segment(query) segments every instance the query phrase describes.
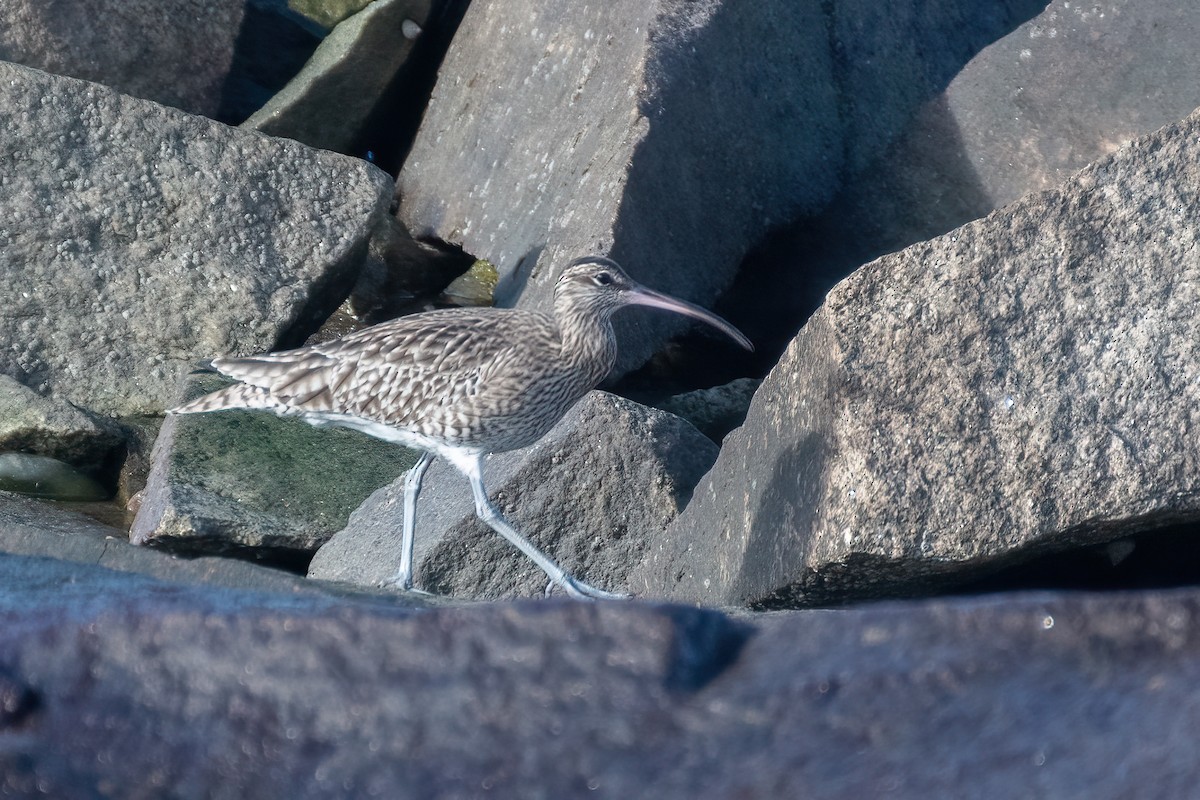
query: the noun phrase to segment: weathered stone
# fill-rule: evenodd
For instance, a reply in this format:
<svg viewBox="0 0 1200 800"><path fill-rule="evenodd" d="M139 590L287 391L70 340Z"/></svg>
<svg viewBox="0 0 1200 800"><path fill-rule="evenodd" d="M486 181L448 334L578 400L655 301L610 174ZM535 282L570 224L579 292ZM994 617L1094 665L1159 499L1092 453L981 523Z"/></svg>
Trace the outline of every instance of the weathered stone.
<svg viewBox="0 0 1200 800"><path fill-rule="evenodd" d="M714 612L631 603L542 602L411 612L328 598L190 587L50 560L0 556L0 695L12 698L20 734L6 738L4 778L55 789L55 796L406 797L523 796L821 798L1034 796L1106 798L1186 796L1200 779L1191 734L1200 723L1200 599L1196 592L1021 597L881 606L846 612L795 612L735 622Z"/></svg>
<svg viewBox="0 0 1200 800"><path fill-rule="evenodd" d="M1200 51L1194 45L1200 34L1200 5L1166 0L1118 0L1101 4L1053 0L1039 14L973 57L944 89L928 99L909 119L901 120L891 147L861 151L868 160L849 172L836 199L821 213L800 219L776 234L748 263L733 290L725 297L727 315L770 356L780 352L833 284L867 261L941 234L1030 193L1054 187L1091 162L1106 157L1134 138L1179 120L1200 105ZM876 76L906 76L910 73L873 57L862 67ZM879 99L872 92L862 110L868 114Z"/></svg>
<svg viewBox="0 0 1200 800"><path fill-rule="evenodd" d="M0 453L0 490L16 492L45 499L80 501L106 500L110 493L94 479L62 461L50 457L25 453Z"/></svg>
<svg viewBox="0 0 1200 800"><path fill-rule="evenodd" d="M723 385L683 393L669 397L654 404L659 408L687 420L708 437L719 443L727 433L743 422L753 395L762 381L752 378L740 378Z"/></svg>
<svg viewBox="0 0 1200 800"><path fill-rule="evenodd" d="M304 558L346 525L348 516L374 491L408 469L415 460L414 452L346 429L313 427L298 419L283 419L264 412L231 412L167 417L151 454L152 469L129 535L133 544L150 544L192 553L218 553L254 549L262 555ZM188 400L228 384L227 380L210 375L190 377L185 395Z"/></svg>
<svg viewBox="0 0 1200 800"><path fill-rule="evenodd" d="M94 472L122 444L122 438L114 426L99 424L94 418L67 402L38 394L7 375L0 374L0 451L15 451L47 456Z"/></svg>
<svg viewBox="0 0 1200 800"><path fill-rule="evenodd" d="M324 30L288 10L285 0L96 0L83 4L68 0L2 0L0 14L5 23L0 29L0 59L63 75L101 83L123 93L231 123L240 122L277 91L300 69L319 42Z"/></svg>
<svg viewBox="0 0 1200 800"><path fill-rule="evenodd" d="M220 354L259 352L301 341L348 293L366 250L368 235L386 208L391 185L386 175L364 162L235 129L87 83L0 62L0 148L8 163L0 173L0 324L0 372L90 410L116 414L158 413L176 397L178 375L187 362Z"/></svg>
<svg viewBox="0 0 1200 800"><path fill-rule="evenodd" d="M497 303L548 309L556 274L569 259L588 253L610 255L651 286L707 305L727 286L747 250L772 228L824 206L838 190L844 170L885 149L920 103L940 91L966 58L1042 6L1041 0L1013 0L981 10L977 3L947 0L931 10L925 2L825 4L817 2L654 2L562 3L551 0L472 4L448 52L421 128L397 182L400 217L418 237L437 236L495 263L501 272ZM641 363L681 320L645 315L621 324L623 345L619 371Z"/></svg>
<svg viewBox="0 0 1200 800"><path fill-rule="evenodd" d="M1133 139L1181 119L1200 106L1200 87L1193 78L1200 70L1200 51L1194 45L1200 33L1200 7L1166 0L1119 0L1100 5L1053 0L1043 12L975 57L940 96L921 109L893 154L906 162L905 178L916 179L920 172L942 185L936 199L943 207L961 193L986 198L988 205L965 210L974 218L1031 192L1054 188L1087 164L1110 155ZM899 204L910 200L916 192L892 195ZM964 167L959 175L948 170L950 164ZM934 191L922 192L932 199Z"/></svg>
<svg viewBox="0 0 1200 800"><path fill-rule="evenodd" d="M373 0L288 0L289 7L293 10L325 28L332 28L341 22L372 4Z"/></svg>
<svg viewBox="0 0 1200 800"><path fill-rule="evenodd" d="M297 140L311 146L353 155L365 155L361 150L363 127L412 51L416 38L429 15L432 0L377 0L339 25L324 39L302 71L277 94L243 123L243 127Z"/></svg>
<svg viewBox="0 0 1200 800"><path fill-rule="evenodd" d="M231 69L222 91L222 103L215 118L232 126L241 123L279 92L302 70L328 31L289 9L287 0L245 0L245 17L239 30Z"/></svg>
<svg viewBox="0 0 1200 800"><path fill-rule="evenodd" d="M457 248L415 240L399 220L389 215L384 215L372 236L364 269L349 298L349 306L355 317L369 324L385 321L404 314L427 309L425 304L458 276L470 269L476 259Z"/></svg>
<svg viewBox="0 0 1200 800"><path fill-rule="evenodd" d="M5 0L0 6L5 25L0 26L0 60L19 63L51 72L101 83L127 94L213 117L220 107L222 90L233 62L236 39L245 14L246 0L96 0L83 4L65 0Z"/></svg>
<svg viewBox="0 0 1200 800"><path fill-rule="evenodd" d="M816 3L703 4L623 2L572 4L535 0L518 4L472 3L447 55L419 133L398 180L399 216L417 236L437 236L495 264L502 275L496 301L547 308L557 270L571 258L593 252L611 255L653 287L706 303L726 285L748 243L794 208L827 200L836 175L840 146L827 37ZM678 326L646 315L622 344L626 364L647 356L651 343ZM748 73L759 83L790 87L770 95L745 90ZM801 118L808 127L804 136L795 135Z"/></svg>
<svg viewBox="0 0 1200 800"><path fill-rule="evenodd" d="M118 571L136 573L181 583L227 588L267 590L297 595L329 596L331 587L306 580L294 574L235 559L208 557L189 559L179 558L153 549L133 546L127 541L124 531L104 524L59 504L50 504L7 492L0 492L0 553L55 559L68 562L99 566ZM419 606L425 603L424 598L405 596L401 600Z"/></svg>
<svg viewBox="0 0 1200 800"><path fill-rule="evenodd" d="M945 581L1048 550L1105 542L1166 523L1200 518L1200 452L1195 443L1200 387L1193 378L1200 355L1200 249L1197 244L1200 219L1200 112L1141 140L1083 171L1061 189L1027 198L982 220L867 265L835 288L758 391L744 426L727 438L717 463L631 582L647 594L721 603L825 603L852 598L924 592Z"/></svg>
<svg viewBox="0 0 1200 800"><path fill-rule="evenodd" d="M149 416L127 417L122 420L122 426L126 439L126 454L118 475L116 500L123 506L127 505L135 495L144 489L151 469L151 453L163 421L162 416Z"/></svg>
<svg viewBox="0 0 1200 800"><path fill-rule="evenodd" d="M570 573L600 588L617 592L652 540L681 509L697 480L716 458L716 447L688 423L668 414L601 392L592 392L577 404L551 432L530 448L487 457L484 473L485 485L502 512L526 537ZM440 460L426 474L416 516L415 584L424 590L459 597L540 596L548 581L539 568L476 518L468 479ZM373 585L397 573L400 555L403 478L376 492L352 515L347 527L320 549L310 565L309 577Z"/></svg>

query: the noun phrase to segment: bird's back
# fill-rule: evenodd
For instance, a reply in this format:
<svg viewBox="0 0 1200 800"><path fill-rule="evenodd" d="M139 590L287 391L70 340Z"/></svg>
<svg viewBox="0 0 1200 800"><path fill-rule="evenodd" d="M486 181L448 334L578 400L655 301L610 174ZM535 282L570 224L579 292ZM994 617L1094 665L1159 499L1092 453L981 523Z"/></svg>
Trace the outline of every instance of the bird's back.
<svg viewBox="0 0 1200 800"><path fill-rule="evenodd" d="M257 408L318 419L340 414L398 429L450 445L494 452L526 446L548 431L568 409L601 379L610 365L583 370L564 362L560 337L553 319L541 313L509 309L450 309L404 317L351 334L340 339L290 351L243 358L215 358L213 368L242 382L179 408L180 413L236 408Z"/></svg>

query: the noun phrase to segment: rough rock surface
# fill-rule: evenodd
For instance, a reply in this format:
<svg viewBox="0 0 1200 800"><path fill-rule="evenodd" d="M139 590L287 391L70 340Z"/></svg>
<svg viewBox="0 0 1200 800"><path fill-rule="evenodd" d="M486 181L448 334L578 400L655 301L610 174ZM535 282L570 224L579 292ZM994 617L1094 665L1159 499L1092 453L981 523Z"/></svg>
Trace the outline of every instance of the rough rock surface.
<svg viewBox="0 0 1200 800"><path fill-rule="evenodd" d="M48 456L88 470L95 470L120 446L122 438L114 428L100 424L97 420L65 401L40 395L7 375L0 374L0 451L15 451Z"/></svg>
<svg viewBox="0 0 1200 800"><path fill-rule="evenodd" d="M689 424L676 417L602 392L592 392L577 404L550 433L530 448L487 457L483 477L490 496L517 529L570 573L604 590L621 591L628 573L652 541L687 501L693 486L716 457L716 447ZM476 517L468 480L439 459L426 474L416 516L415 585L425 591L462 597L540 596L548 584L543 572ZM347 526L318 551L310 566L309 577L371 585L393 576L399 567L402 517L403 478L377 492L352 515Z"/></svg>
<svg viewBox="0 0 1200 800"><path fill-rule="evenodd" d="M1200 455L1194 434L1200 424L1200 386L1193 379L1200 356L1200 248L1196 245L1200 222L1200 117L1198 112L1087 168L1061 189L1032 196L958 230L868 264L834 289L756 394L745 425L727 439L717 463L632 581L646 593L716 603L820 603L929 590L933 576L959 576L1047 550L1105 542L1146 528L1200 517Z"/></svg>
<svg viewBox="0 0 1200 800"><path fill-rule="evenodd" d="M722 385L674 395L654 404L658 408L686 419L708 437L719 443L725 435L744 421L751 400L761 381L753 378L741 378Z"/></svg>
<svg viewBox="0 0 1200 800"><path fill-rule="evenodd" d="M266 412L222 412L200 415L168 416L160 431L151 456L152 468L130 535L133 544L150 544L193 553L254 552L301 558L314 551L345 525L349 516L372 492L407 470L417 457L412 451L341 428L317 429L298 419L282 419ZM227 385L228 381L210 376L191 376L185 395L188 400Z"/></svg>
<svg viewBox="0 0 1200 800"><path fill-rule="evenodd" d="M56 500L81 501L101 501L111 496L111 491L90 476L59 460L47 456L14 452L0 452L0 490L23 493L32 497Z"/></svg>
<svg viewBox="0 0 1200 800"><path fill-rule="evenodd" d="M1132 140L1183 118L1200 105L1200 84L1193 78L1200 70L1200 5L1172 0L1118 0L1095 4L1053 0L1037 15L979 52L939 91L902 122L890 147L863 153L871 159L849 171L837 196L820 214L801 218L772 236L768 244L750 258L725 301L727 316L754 340L765 358L778 355L835 282L870 260L949 231L1032 192L1053 188L1092 162L1108 156ZM907 75L875 57L862 66L874 74Z"/></svg>
<svg viewBox="0 0 1200 800"><path fill-rule="evenodd" d="M70 508L0 491L0 553L70 562L148 576L178 583L228 589L250 589L295 595L322 597L348 594L339 587L305 580L302 576L236 559L211 557L181 558L152 549L131 545L122 530L101 523ZM381 598L378 602L423 607L431 601L427 598L406 595ZM61 564L52 569L65 569Z"/></svg>
<svg viewBox="0 0 1200 800"><path fill-rule="evenodd" d="M276 136L283 136L315 147L353 155L365 155L358 152L363 126L412 51L416 39L430 12L431 0L378 0L337 26L322 42L302 71L286 86L244 122L242 126Z"/></svg>
<svg viewBox="0 0 1200 800"><path fill-rule="evenodd" d="M967 57L1041 7L1035 0L1013 0L982 11L977 4L946 0L931 14L925 3L847 3L833 8L819 2L657 2L561 3L551 0L472 4L445 59L424 122L396 184L401 218L417 237L436 235L494 263L502 274L498 303L547 308L557 273L570 258L591 252L612 256L644 283L705 304L727 286L746 251L774 226L826 205L840 185L842 173L888 145L920 103L940 90ZM640 363L679 321L652 316L625 324L620 370Z"/></svg>
<svg viewBox="0 0 1200 800"><path fill-rule="evenodd" d="M1108 156L1133 139L1183 118L1200 105L1200 86L1192 79L1200 69L1200 51L1193 45L1200 34L1200 7L1166 0L1118 0L1102 4L1052 0L1040 14L982 52L960 72L942 94L919 112L897 149L914 157L908 161L912 176L923 170L943 187L938 199L949 201L948 180L959 185L970 177L991 205L975 210L975 217L1034 191L1053 188L1093 161ZM946 173L948 151L970 166L961 177Z"/></svg>
<svg viewBox="0 0 1200 800"><path fill-rule="evenodd" d="M348 293L365 253L370 232L387 205L391 184L386 175L364 162L235 129L95 85L0 62L0 148L9 163L0 173L0 320L0 373L94 411L119 414L156 413L175 398L179 373L189 361L221 354L260 352L303 339Z"/></svg>
<svg viewBox="0 0 1200 800"><path fill-rule="evenodd" d="M374 0L289 0L288 4L290 8L316 23L326 28L332 28L342 21L371 4Z"/></svg>
<svg viewBox="0 0 1200 800"><path fill-rule="evenodd" d="M592 252L612 255L636 276L660 289L704 302L712 299L726 283L746 247L782 209L826 200L837 168L838 139L826 36L815 3L759 3L728 13L724 3L688 4L624 2L568 4L538 0L519 5L476 3L471 6L446 57L422 126L398 181L399 216L416 236L435 235L495 264L501 272L498 303L546 306L559 268L571 258ZM626 358L667 329L646 318L623 344ZM743 91L747 72L766 85L804 85L808 91L762 95ZM811 122L807 136L794 135L800 119ZM768 37L769 29L792 31L792 37ZM743 48L748 39L755 39L754 59ZM723 236L707 237L719 218Z"/></svg>
<svg viewBox="0 0 1200 800"><path fill-rule="evenodd" d="M0 759L5 789L14 794L299 798L341 796L448 798L488 793L529 797L878 797L1183 797L1200 779L1191 734L1200 723L1200 599L1195 591L1098 596L1052 595L932 602L840 612L794 612L738 622L709 611L628 603L542 602L409 612L331 598L188 587L79 564L0 556L0 724L7 742Z"/></svg>
<svg viewBox="0 0 1200 800"><path fill-rule="evenodd" d="M233 64L236 39L245 14L246 0L93 0L84 4L67 0L2 0L0 11L5 23L0 28L0 60L19 63L58 74L99 82L131 96L144 98L207 116L215 116L221 105L223 87Z"/></svg>
<svg viewBox="0 0 1200 800"><path fill-rule="evenodd" d="M846 198L835 203L830 212L830 238L857 246L873 243L882 253L944 232L1032 192L1053 188L1090 163L1107 156L1129 141L1180 119L1200 105L1200 88L1192 78L1200 68L1200 52L1193 45L1200 32L1200 8L1167 0L1121 0L1101 5L1054 0L1044 11L974 57L941 94L921 107L889 153L847 186Z"/></svg>

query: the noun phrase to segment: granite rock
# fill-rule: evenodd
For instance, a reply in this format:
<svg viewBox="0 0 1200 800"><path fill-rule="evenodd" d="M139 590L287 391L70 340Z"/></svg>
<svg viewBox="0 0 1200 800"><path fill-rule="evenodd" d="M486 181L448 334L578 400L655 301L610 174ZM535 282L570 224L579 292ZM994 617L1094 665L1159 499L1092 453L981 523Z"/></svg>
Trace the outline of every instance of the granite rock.
<svg viewBox="0 0 1200 800"><path fill-rule="evenodd" d="M289 595L320 597L345 595L338 587L308 581L296 574L236 559L213 557L182 558L153 549L129 544L124 530L103 523L75 509L71 504L49 503L9 492L0 492L0 553L37 559L103 567L108 570L156 578L176 583L218 589L260 590ZM422 607L428 603L423 597L382 598L381 602ZM62 564L52 569L69 569Z"/></svg>
<svg viewBox="0 0 1200 800"><path fill-rule="evenodd" d="M557 272L572 258L589 253L611 256L649 286L708 305L728 286L745 254L771 229L827 206L846 175L888 147L921 103L940 91L966 59L1042 7L1040 0L1012 0L987 7L951 0L935 3L705 2L627 0L565 4L543 0L475 4L468 10L443 65L420 131L397 181L398 214L416 237L439 237L497 265L501 273L497 304L548 309ZM617 323L623 339L618 372L639 365L684 322L662 316L632 314Z"/></svg>
<svg viewBox="0 0 1200 800"><path fill-rule="evenodd" d="M863 157L846 175L837 195L825 209L800 217L773 234L745 263L725 301L724 313L759 345L765 371L833 285L867 261L944 233L1033 192L1052 189L1089 164L1107 157L1135 138L1182 119L1200 104L1200 85L1193 79L1200 67L1200 51L1193 45L1200 33L1200 6L1167 0L1120 0L1099 4L1055 0L973 57L940 89L897 123L887 147L859 149ZM860 63L864 75L907 75L906 70L890 70L874 58ZM870 114L875 105L863 103L860 114Z"/></svg>
<svg viewBox="0 0 1200 800"><path fill-rule="evenodd" d="M207 116L216 116L221 104L223 87L233 64L237 35L245 16L246 0L100 0L82 4L67 0L5 0L0 7L5 23L0 29L0 60L15 62L58 74L102 83L120 92Z"/></svg>
<svg viewBox="0 0 1200 800"><path fill-rule="evenodd" d="M121 446L123 437L115 427L86 413L65 401L40 395L7 375L0 374L0 451L14 451L47 456L90 471L97 471Z"/></svg>
<svg viewBox="0 0 1200 800"><path fill-rule="evenodd" d="M981 220L868 264L836 287L756 393L745 424L727 438L717 463L697 488L693 501L667 530L630 582L644 593L719 604L819 604L890 595L917 594L1045 552L1108 542L1151 528L1200 518L1200 452L1195 445L1200 389L1192 378L1200 358L1200 331L1194 309L1200 298L1199 202L1194 188L1200 180L1200 118L1200 112L1142 139L1084 170L1060 189L1027 197Z"/></svg>
<svg viewBox="0 0 1200 800"><path fill-rule="evenodd" d="M431 0L377 0L336 27L322 42L299 74L243 123L243 127L296 140L314 147L362 157L363 128L410 55L430 12Z"/></svg>
<svg viewBox="0 0 1200 800"><path fill-rule="evenodd" d="M0 269L7 278L0 287L0 371L28 386L97 413L114 414L158 413L175 398L179 373L194 359L258 352L299 343L344 299L360 268L375 222L386 210L391 183L386 175L364 162L229 127L95 85L0 62L0 147L10 161L0 177Z"/></svg>

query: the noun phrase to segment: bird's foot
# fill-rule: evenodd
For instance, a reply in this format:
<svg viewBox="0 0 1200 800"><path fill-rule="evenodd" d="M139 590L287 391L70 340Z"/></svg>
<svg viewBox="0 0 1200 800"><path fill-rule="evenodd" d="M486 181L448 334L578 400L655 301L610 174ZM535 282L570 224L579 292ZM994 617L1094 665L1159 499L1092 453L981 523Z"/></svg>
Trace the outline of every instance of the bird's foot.
<svg viewBox="0 0 1200 800"><path fill-rule="evenodd" d="M592 586L567 574L560 584L567 594L573 598L583 600L608 599L629 599L630 595L605 591ZM545 592L548 597L555 582L551 581Z"/></svg>
<svg viewBox="0 0 1200 800"><path fill-rule="evenodd" d="M375 584L378 588L398 590L402 591L406 593L428 596L435 596L431 593L414 587L410 577L400 575L396 575L379 581Z"/></svg>

